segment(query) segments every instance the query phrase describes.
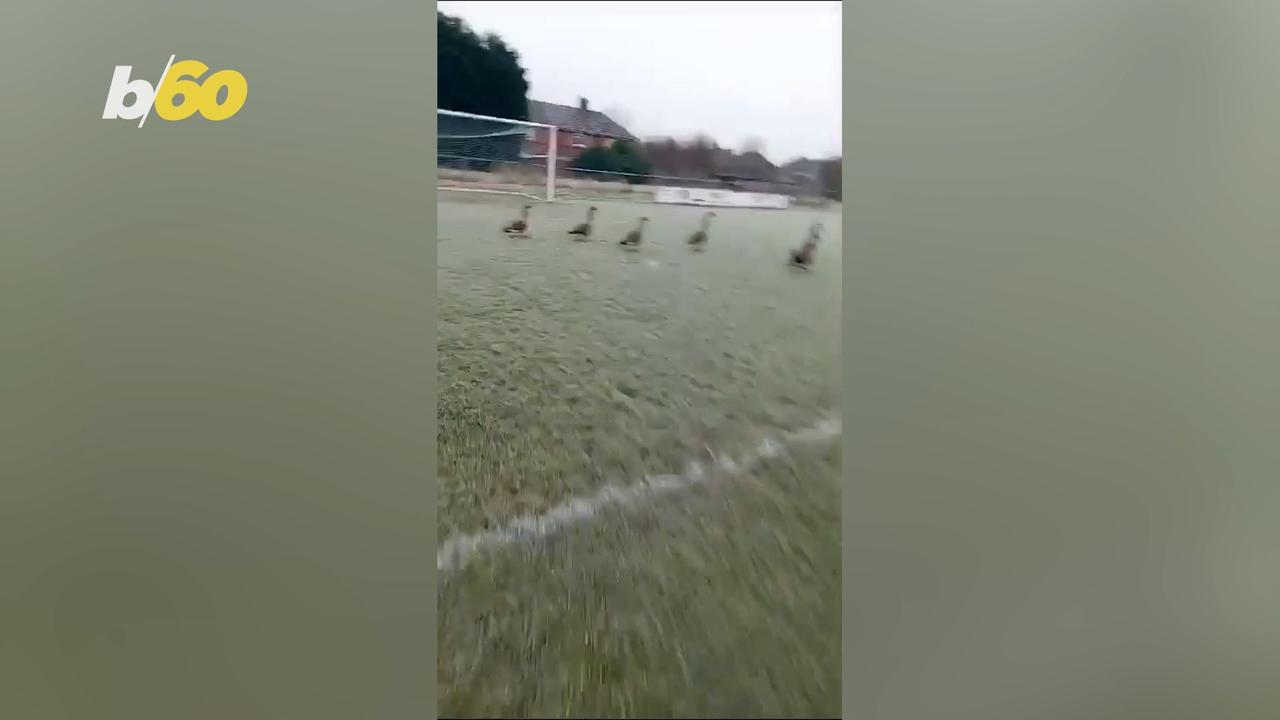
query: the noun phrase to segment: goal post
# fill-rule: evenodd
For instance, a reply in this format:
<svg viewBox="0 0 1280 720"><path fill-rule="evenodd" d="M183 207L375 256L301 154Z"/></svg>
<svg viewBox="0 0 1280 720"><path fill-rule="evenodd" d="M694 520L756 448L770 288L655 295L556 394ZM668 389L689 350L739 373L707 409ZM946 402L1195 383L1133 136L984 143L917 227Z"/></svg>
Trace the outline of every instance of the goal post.
<svg viewBox="0 0 1280 720"><path fill-rule="evenodd" d="M525 195L550 202L554 200L556 168L557 127L552 125L448 110L437 109L437 165L440 172L439 190ZM530 153L535 134L540 128L545 136L546 154Z"/></svg>

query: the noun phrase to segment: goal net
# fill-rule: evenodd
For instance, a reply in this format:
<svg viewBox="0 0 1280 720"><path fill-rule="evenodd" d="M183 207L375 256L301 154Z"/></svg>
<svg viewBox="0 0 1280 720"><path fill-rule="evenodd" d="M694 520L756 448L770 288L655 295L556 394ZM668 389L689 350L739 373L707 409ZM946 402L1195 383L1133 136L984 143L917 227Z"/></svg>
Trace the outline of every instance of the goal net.
<svg viewBox="0 0 1280 720"><path fill-rule="evenodd" d="M548 201L554 198L555 144L546 141L556 136L554 126L438 109L437 126L437 157L439 190L515 194Z"/></svg>

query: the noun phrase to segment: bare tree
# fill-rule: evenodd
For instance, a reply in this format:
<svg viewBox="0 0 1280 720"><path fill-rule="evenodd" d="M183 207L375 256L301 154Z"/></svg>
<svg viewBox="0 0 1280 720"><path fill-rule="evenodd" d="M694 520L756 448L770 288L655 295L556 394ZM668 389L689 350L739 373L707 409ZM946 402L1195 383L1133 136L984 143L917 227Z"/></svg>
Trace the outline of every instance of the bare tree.
<svg viewBox="0 0 1280 720"><path fill-rule="evenodd" d="M666 175L679 175L681 168L680 158L681 148L679 144L674 138L665 137L663 138L652 138L644 143L645 152L653 164L653 172Z"/></svg>
<svg viewBox="0 0 1280 720"><path fill-rule="evenodd" d="M766 149L766 145L764 140L757 136L749 136L742 142L741 149L741 153L757 153L763 155Z"/></svg>
<svg viewBox="0 0 1280 720"><path fill-rule="evenodd" d="M718 145L710 135L701 132L696 134L686 153L687 161L687 168L695 177L710 177L715 171L715 163L716 155L719 149Z"/></svg>
<svg viewBox="0 0 1280 720"><path fill-rule="evenodd" d="M668 137L651 138L644 143L644 149L651 162L655 174L704 179L712 177L716 173L720 156L726 153L708 133L697 133L692 138L681 141Z"/></svg>
<svg viewBox="0 0 1280 720"><path fill-rule="evenodd" d="M822 161L819 167L822 190L825 197L836 200L842 200L842 156Z"/></svg>

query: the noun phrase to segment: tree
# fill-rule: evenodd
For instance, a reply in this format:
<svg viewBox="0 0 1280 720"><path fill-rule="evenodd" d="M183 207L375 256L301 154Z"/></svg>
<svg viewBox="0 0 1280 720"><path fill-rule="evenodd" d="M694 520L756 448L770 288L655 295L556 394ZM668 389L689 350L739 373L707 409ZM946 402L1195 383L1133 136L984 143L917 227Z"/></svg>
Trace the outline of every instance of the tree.
<svg viewBox="0 0 1280 720"><path fill-rule="evenodd" d="M704 133L698 133L686 149L685 156L685 166L692 177L706 178L711 176L717 171L716 160L720 149L714 139Z"/></svg>
<svg viewBox="0 0 1280 720"><path fill-rule="evenodd" d="M437 56L437 106L443 109L522 120L527 119L527 98L528 84L517 53L498 36L491 33L481 38L460 19L437 12L438 47Z"/></svg>
<svg viewBox="0 0 1280 720"><path fill-rule="evenodd" d="M614 173L620 171L620 158L608 147L593 147L582 152L570 163L570 168L576 170L592 171L598 173Z"/></svg>
<svg viewBox="0 0 1280 720"><path fill-rule="evenodd" d="M680 176L682 168L680 161L681 147L674 138L667 137L663 138L655 138L645 141L643 145L643 151L657 174L675 176Z"/></svg>
<svg viewBox="0 0 1280 720"><path fill-rule="evenodd" d="M585 150L570 164L570 169L577 170L594 171L590 174L597 178L621 180L631 184L642 184L647 182L647 177L641 177L651 172L651 164L638 147L619 139L607 147L596 147ZM610 174L618 173L611 178Z"/></svg>
<svg viewBox="0 0 1280 720"><path fill-rule="evenodd" d="M611 144L611 149L618 158L620 171L636 175L649 175L652 171L652 164L645 155L641 147L622 140L616 140ZM632 184L647 182L646 178L628 178Z"/></svg>
<svg viewBox="0 0 1280 720"><path fill-rule="evenodd" d="M842 197L842 158L836 157L822 162L819 167L819 176L824 197L840 201Z"/></svg>

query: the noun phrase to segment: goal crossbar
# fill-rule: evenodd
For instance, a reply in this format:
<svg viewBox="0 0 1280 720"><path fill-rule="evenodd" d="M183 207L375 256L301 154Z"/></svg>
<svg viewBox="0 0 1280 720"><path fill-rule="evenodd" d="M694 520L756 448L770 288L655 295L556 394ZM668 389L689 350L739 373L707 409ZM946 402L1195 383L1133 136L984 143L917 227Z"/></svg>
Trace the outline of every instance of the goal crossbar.
<svg viewBox="0 0 1280 720"><path fill-rule="evenodd" d="M533 127L554 128L555 126L547 124L497 117L443 109L438 109L437 114L442 115L497 122L508 124Z"/></svg>

